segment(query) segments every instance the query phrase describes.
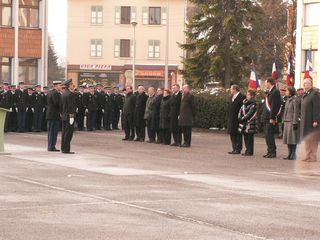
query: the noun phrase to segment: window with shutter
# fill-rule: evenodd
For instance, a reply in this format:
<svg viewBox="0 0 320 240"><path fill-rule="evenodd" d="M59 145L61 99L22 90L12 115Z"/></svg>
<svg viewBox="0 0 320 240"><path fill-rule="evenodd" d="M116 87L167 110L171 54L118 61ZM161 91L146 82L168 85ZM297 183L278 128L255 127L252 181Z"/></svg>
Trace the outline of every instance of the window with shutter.
<svg viewBox="0 0 320 240"><path fill-rule="evenodd" d="M149 8L147 7L143 7L142 10L142 24L147 25L149 24Z"/></svg>
<svg viewBox="0 0 320 240"><path fill-rule="evenodd" d="M130 44L130 39L121 39L120 42L120 57L130 57L131 55L130 47L131 43Z"/></svg>
<svg viewBox="0 0 320 240"><path fill-rule="evenodd" d="M116 6L115 9L115 24L120 24L121 22L121 7L120 6Z"/></svg>
<svg viewBox="0 0 320 240"><path fill-rule="evenodd" d="M131 7L129 6L122 6L121 9L121 24L130 24L131 22Z"/></svg>
<svg viewBox="0 0 320 240"><path fill-rule="evenodd" d="M115 58L119 58L120 56L120 40L119 39L115 39L114 44L114 56Z"/></svg>
<svg viewBox="0 0 320 240"><path fill-rule="evenodd" d="M90 56L93 57L102 57L103 49L103 45L102 47L103 42L102 39L91 39L90 52Z"/></svg>
<svg viewBox="0 0 320 240"><path fill-rule="evenodd" d="M160 25L161 23L161 8L159 7L150 7L149 10L149 24L152 25Z"/></svg>

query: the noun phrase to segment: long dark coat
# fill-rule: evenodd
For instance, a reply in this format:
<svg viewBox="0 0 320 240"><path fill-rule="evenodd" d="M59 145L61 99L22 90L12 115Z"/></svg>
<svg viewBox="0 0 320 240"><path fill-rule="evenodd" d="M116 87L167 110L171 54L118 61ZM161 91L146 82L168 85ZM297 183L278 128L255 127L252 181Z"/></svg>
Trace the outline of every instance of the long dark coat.
<svg viewBox="0 0 320 240"><path fill-rule="evenodd" d="M232 97L230 98L228 114L228 122L227 127L229 135L230 134L239 134L238 129L239 124L238 115L239 112L241 107L242 107L243 101L245 98L245 96L240 93L239 93L237 97L232 102Z"/></svg>
<svg viewBox="0 0 320 240"><path fill-rule="evenodd" d="M170 109L170 130L175 132L178 126L178 118L180 114L180 109L182 94L180 91L178 94L174 94L172 95L170 100L171 104Z"/></svg>
<svg viewBox="0 0 320 240"><path fill-rule="evenodd" d="M136 101L136 95L132 93L128 93L125 98L124 104L123 107L123 113L122 111L123 116L128 116L132 115L133 116L135 111Z"/></svg>
<svg viewBox="0 0 320 240"><path fill-rule="evenodd" d="M281 107L282 101L281 94L280 96L280 91L275 87L273 87L267 94L264 104L264 115L263 117L265 122L269 122L270 119L274 120L279 121L279 112ZM267 99L268 99L271 109L271 111L270 112L267 108Z"/></svg>
<svg viewBox="0 0 320 240"><path fill-rule="evenodd" d="M163 96L163 94L156 96L154 110L152 116L152 129L158 130L160 128L159 123L160 125L160 114L161 104Z"/></svg>
<svg viewBox="0 0 320 240"><path fill-rule="evenodd" d="M69 121L70 117L70 115L72 115L74 116L76 112L76 95L73 93L69 91L71 90L66 89L61 96L61 107L62 105L61 113L61 119L64 121Z"/></svg>
<svg viewBox="0 0 320 240"><path fill-rule="evenodd" d="M179 122L179 126L189 126L187 127L193 126L193 121L195 114L195 109L194 96L191 94L183 94L181 102L180 111Z"/></svg>
<svg viewBox="0 0 320 240"><path fill-rule="evenodd" d="M144 117L146 106L146 104L148 97L145 93L141 93L143 94L138 94L136 97L136 103L134 115L134 125L137 127L143 127L146 125L145 122Z"/></svg>
<svg viewBox="0 0 320 240"><path fill-rule="evenodd" d="M170 96L167 96L162 98L160 110L160 120L159 125L160 129L169 129L170 127L170 118L171 106Z"/></svg>
<svg viewBox="0 0 320 240"><path fill-rule="evenodd" d="M47 101L48 107L46 115L46 119L49 120L59 120L60 118L60 108L61 98L61 94L55 90L51 90L48 94L47 97Z"/></svg>
<svg viewBox="0 0 320 240"><path fill-rule="evenodd" d="M319 129L320 119L320 100L319 93L314 89L309 90L311 91L306 92L302 98L301 107L301 122L300 126L301 132L301 137L305 137L311 133ZM317 122L318 123L318 127L317 128L313 128L313 122Z"/></svg>

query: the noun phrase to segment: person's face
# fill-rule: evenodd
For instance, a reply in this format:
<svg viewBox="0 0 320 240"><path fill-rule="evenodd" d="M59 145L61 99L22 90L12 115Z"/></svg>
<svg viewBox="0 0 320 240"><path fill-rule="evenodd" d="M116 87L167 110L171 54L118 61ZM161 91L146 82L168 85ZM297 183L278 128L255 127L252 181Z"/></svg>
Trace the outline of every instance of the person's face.
<svg viewBox="0 0 320 240"><path fill-rule="evenodd" d="M153 88L149 88L148 90L148 94L149 96L153 96L155 92Z"/></svg>
<svg viewBox="0 0 320 240"><path fill-rule="evenodd" d="M12 87L11 90L12 91L16 91L16 87Z"/></svg>
<svg viewBox="0 0 320 240"><path fill-rule="evenodd" d="M24 85L22 84L20 85L19 86L20 89L24 89Z"/></svg>
<svg viewBox="0 0 320 240"><path fill-rule="evenodd" d="M45 95L46 94L48 93L48 89L44 89L43 91Z"/></svg>
<svg viewBox="0 0 320 240"><path fill-rule="evenodd" d="M112 90L111 89L107 89L106 91L108 95L109 93L109 95L112 94Z"/></svg>
<svg viewBox="0 0 320 240"><path fill-rule="evenodd" d="M286 89L285 94L285 96L290 97L291 95L289 89Z"/></svg>
<svg viewBox="0 0 320 240"><path fill-rule="evenodd" d="M73 82L72 82L69 87L69 90L72 92L76 91L75 90L75 86Z"/></svg>
<svg viewBox="0 0 320 240"><path fill-rule="evenodd" d="M127 93L131 93L133 90L132 91L131 87L126 87L126 91Z"/></svg>
<svg viewBox="0 0 320 240"><path fill-rule="evenodd" d="M170 94L166 91L164 91L163 94L164 97L166 97Z"/></svg>
<svg viewBox="0 0 320 240"><path fill-rule="evenodd" d="M94 87L90 87L89 90L90 93L94 93Z"/></svg>
<svg viewBox="0 0 320 240"><path fill-rule="evenodd" d="M252 98L252 97L248 91L246 95L247 100L251 100Z"/></svg>
<svg viewBox="0 0 320 240"><path fill-rule="evenodd" d="M173 86L172 89L173 92L175 93L179 92L179 88L177 86Z"/></svg>
<svg viewBox="0 0 320 240"><path fill-rule="evenodd" d="M267 91L268 90L270 90L272 86L269 82L266 81L265 83Z"/></svg>
<svg viewBox="0 0 320 240"><path fill-rule="evenodd" d="M3 90L8 91L9 90L9 86L7 85L3 85Z"/></svg>
<svg viewBox="0 0 320 240"><path fill-rule="evenodd" d="M236 95L237 91L232 87L230 88L230 92L232 96Z"/></svg>
<svg viewBox="0 0 320 240"><path fill-rule="evenodd" d="M297 95L300 96L304 95L303 94L303 90L299 90L298 92L297 90Z"/></svg>
<svg viewBox="0 0 320 240"><path fill-rule="evenodd" d="M97 88L98 91L101 91L102 90L102 86L98 85Z"/></svg>
<svg viewBox="0 0 320 240"><path fill-rule="evenodd" d="M57 84L56 86L55 84L55 89L60 92L62 89L62 84Z"/></svg>
<svg viewBox="0 0 320 240"><path fill-rule="evenodd" d="M138 89L138 93L141 94L145 91L144 87L140 86Z"/></svg>
<svg viewBox="0 0 320 240"><path fill-rule="evenodd" d="M286 94L287 90L285 91L281 90L283 91L280 91L281 96L287 96L287 92Z"/></svg>
<svg viewBox="0 0 320 240"><path fill-rule="evenodd" d="M28 93L30 96L33 92L31 89L28 89Z"/></svg>
<svg viewBox="0 0 320 240"><path fill-rule="evenodd" d="M163 92L159 87L157 90L157 95L159 95L163 94Z"/></svg>
<svg viewBox="0 0 320 240"><path fill-rule="evenodd" d="M191 91L190 90L188 86L184 86L183 88L183 92L186 94L187 94Z"/></svg>
<svg viewBox="0 0 320 240"><path fill-rule="evenodd" d="M79 88L79 92L83 93L84 92L84 88Z"/></svg>
<svg viewBox="0 0 320 240"><path fill-rule="evenodd" d="M114 89L114 93L117 94L119 93L119 89L115 88Z"/></svg>
<svg viewBox="0 0 320 240"><path fill-rule="evenodd" d="M36 90L37 92L41 92L41 87L37 87Z"/></svg>
<svg viewBox="0 0 320 240"><path fill-rule="evenodd" d="M312 82L310 80L306 79L305 81L304 79L304 85L305 91L309 91L312 87Z"/></svg>

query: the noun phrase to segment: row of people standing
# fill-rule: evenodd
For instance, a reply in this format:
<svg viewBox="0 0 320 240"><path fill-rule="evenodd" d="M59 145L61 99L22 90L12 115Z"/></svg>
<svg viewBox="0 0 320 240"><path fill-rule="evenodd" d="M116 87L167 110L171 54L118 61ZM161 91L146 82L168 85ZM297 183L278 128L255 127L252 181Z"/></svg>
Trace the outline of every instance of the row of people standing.
<svg viewBox="0 0 320 240"><path fill-rule="evenodd" d="M138 87L138 91L134 93L132 86L127 86L126 91L126 95L122 114L123 124L125 132L125 136L124 141L132 141L143 142L145 141L146 133L145 129L147 128L148 142L174 146L191 147L192 127L195 113L194 98L190 91L190 87L187 85L183 86L183 92L180 91L180 86L176 84L172 88L172 94L171 90L158 88L157 91L152 87L149 88L146 95L143 85Z"/></svg>
<svg viewBox="0 0 320 240"><path fill-rule="evenodd" d="M264 125L264 130L267 147L267 153L262 157L267 158L277 158L277 149L275 137L279 129L278 123L283 122L283 143L288 146L288 155L283 159L294 160L297 158L296 154L297 146L303 139L305 142L306 157L302 161L311 162L317 161L317 152L319 137L320 109L320 98L319 91L312 87L312 79L304 79L304 89L299 89L297 93L294 87L288 87L286 90L286 102L282 100L280 92L276 87L276 82L272 79L268 79L265 84L267 89L265 98L263 101L262 122ZM236 85L231 86L231 98L229 106L228 129L231 139L233 150L228 154L240 154L242 150L242 137L244 137L246 148L246 152L242 155L247 156L252 156L254 152L254 134L258 131L256 130L257 110L257 104L255 99L256 91L248 89L246 97L240 93L240 88Z"/></svg>

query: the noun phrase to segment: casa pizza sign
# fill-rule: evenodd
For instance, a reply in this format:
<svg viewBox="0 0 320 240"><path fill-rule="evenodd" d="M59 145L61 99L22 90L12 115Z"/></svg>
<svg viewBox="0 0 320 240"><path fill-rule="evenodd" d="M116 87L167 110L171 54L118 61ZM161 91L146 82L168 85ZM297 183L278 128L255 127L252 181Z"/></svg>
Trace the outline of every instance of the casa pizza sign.
<svg viewBox="0 0 320 240"><path fill-rule="evenodd" d="M93 64L92 64L81 64L80 66L80 70L105 70L109 71L112 70L112 66L110 65Z"/></svg>

